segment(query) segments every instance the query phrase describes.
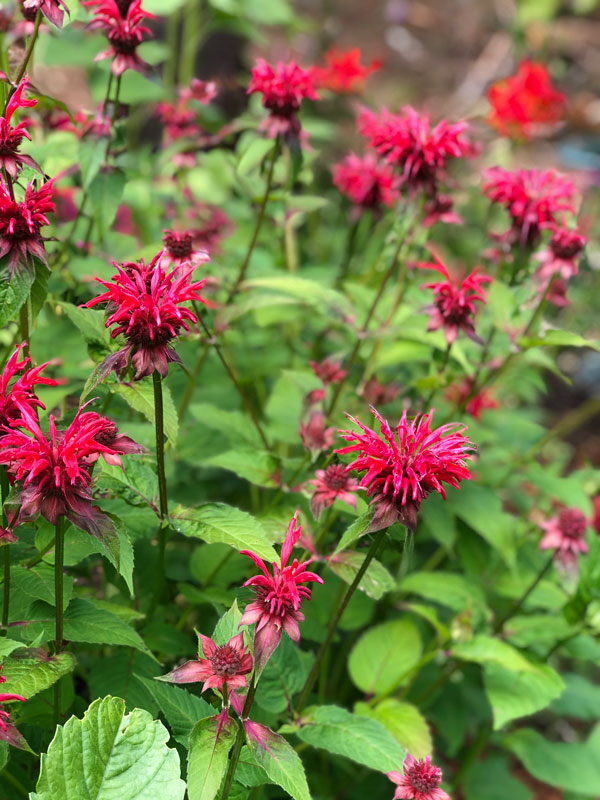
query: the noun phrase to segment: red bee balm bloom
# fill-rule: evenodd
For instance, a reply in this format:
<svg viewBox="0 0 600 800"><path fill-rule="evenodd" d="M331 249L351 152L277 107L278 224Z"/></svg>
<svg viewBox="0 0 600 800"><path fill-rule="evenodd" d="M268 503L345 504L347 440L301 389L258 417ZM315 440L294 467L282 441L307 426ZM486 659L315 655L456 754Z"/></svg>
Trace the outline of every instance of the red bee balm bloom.
<svg viewBox="0 0 600 800"><path fill-rule="evenodd" d="M23 747L24 741L21 735L13 725L10 720L10 714L2 709L1 704L7 702L14 702L16 701L25 702L26 698L16 694L0 692L0 741L5 741L14 746ZM0 684L5 683L7 679L0 674Z"/></svg>
<svg viewBox="0 0 600 800"><path fill-rule="evenodd" d="M523 169L512 172L500 167L494 167L487 170L485 176L487 180L483 187L483 192L492 202L504 205L512 221L512 227L501 237L508 245L532 246L537 244L541 236L542 229L556 225L559 214L565 211L574 212L573 202L575 193L575 188L573 183L551 170Z"/></svg>
<svg viewBox="0 0 600 800"><path fill-rule="evenodd" d="M300 434L303 446L312 451L320 451L328 449L333 444L334 428L332 427L326 428L326 418L323 412L315 410L311 412L307 423L300 422Z"/></svg>
<svg viewBox="0 0 600 800"><path fill-rule="evenodd" d="M588 524L588 520L578 508L563 508L557 517L549 519L541 524L545 534L541 541L539 546L541 550L551 549L555 550L555 558L565 566L569 567L576 564L578 553L588 553L588 546L585 540L585 535Z"/></svg>
<svg viewBox="0 0 600 800"><path fill-rule="evenodd" d="M452 280L445 266L436 255L432 253L436 263L423 262L418 265L422 268L436 270L444 276L447 280L433 283L425 284L420 288L432 289L434 296L434 304L426 309L431 317L428 327L429 332L443 327L447 343L451 345L457 338L459 330L463 330L466 335L474 341L483 344L482 339L475 333L473 319L476 309L474 305L476 301L486 303L486 297L481 284L492 281L490 277L478 274L477 269L472 272L461 281Z"/></svg>
<svg viewBox="0 0 600 800"><path fill-rule="evenodd" d="M250 578L243 586L252 586L257 596L256 600L246 606L240 625L248 625L256 623L254 638L254 652L256 671L261 672L279 643L283 628L294 641L299 641L300 635L298 624L305 618L300 609L302 601L310 599L311 590L301 584L309 582L323 583L322 579L315 573L305 570L310 561L300 563L295 558L291 564L287 563L293 548L301 535L302 529L300 525L296 526L299 512L297 510L289 523L286 536L281 549L280 565L273 563L273 575L270 574L261 558L251 551L244 550L240 552L251 558L263 574Z"/></svg>
<svg viewBox="0 0 600 800"><path fill-rule="evenodd" d="M310 502L311 511L317 520L323 510L331 506L337 497L356 509L356 497L354 493L358 490L358 483L346 473L344 465L340 464L331 464L324 470L316 470L315 478L310 481L316 488Z"/></svg>
<svg viewBox="0 0 600 800"><path fill-rule="evenodd" d="M425 759L417 760L408 753L403 764L403 773L391 771L386 776L397 786L394 796L394 800L451 800L446 792L439 788L442 781L442 770L431 764L431 759L428 755Z"/></svg>
<svg viewBox="0 0 600 800"><path fill-rule="evenodd" d="M449 123L444 119L431 129L428 115L421 115L411 107L407 106L402 109L400 114L392 114L384 107L378 115L365 108L361 110L358 119L359 133L369 140L369 144L390 164L398 167L401 172L401 182L411 194L423 190L430 197L435 195L438 180L445 175L447 161L469 155L472 151L472 145L466 136L468 126L466 122Z"/></svg>
<svg viewBox="0 0 600 800"><path fill-rule="evenodd" d="M179 265L186 263L197 266L210 260L207 250L197 249L194 245L195 231L189 231L179 232L171 230L164 230L163 242L165 246L165 256L173 263Z"/></svg>
<svg viewBox="0 0 600 800"><path fill-rule="evenodd" d="M31 138L26 130L26 122L19 122L14 128L11 124L11 117L18 108L33 107L38 103L36 99L25 100L22 93L29 87L29 79L24 77L10 99L4 116L0 118L0 166L12 179L16 178L19 171L25 164L41 172L39 165L30 156L17 152L24 138L31 140Z"/></svg>
<svg viewBox="0 0 600 800"><path fill-rule="evenodd" d="M311 72L302 69L293 61L287 63L279 62L274 69L265 59L258 59L251 72L251 80L247 90L248 95L257 92L262 93L262 105L270 111L270 118L262 125L271 136L290 133L296 136L300 133L300 124L297 115L303 99L317 100L312 79Z"/></svg>
<svg viewBox="0 0 600 800"><path fill-rule="evenodd" d="M64 12L70 13L68 7L64 0L24 0L23 10L34 13L40 10L45 17L52 23L58 27L62 27L64 20Z"/></svg>
<svg viewBox="0 0 600 800"><path fill-rule="evenodd" d="M110 45L109 49L97 55L95 61L113 58L111 69L115 76L120 76L129 68L145 74L151 67L139 57L136 51L146 35L151 35L151 30L143 24L143 19L153 19L153 15L141 9L141 0L132 0L126 9L125 15L121 14L126 4L113 0L85 0L82 5L94 8L94 18L90 24L91 29L103 28L105 32Z"/></svg>
<svg viewBox="0 0 600 800"><path fill-rule="evenodd" d="M346 51L333 48L325 53L326 67L315 67L311 70L315 86L339 93L350 93L362 90L368 76L379 69L381 65L380 61L374 60L368 65L361 65L360 60L361 54L360 49L356 48Z"/></svg>
<svg viewBox="0 0 600 800"><path fill-rule="evenodd" d="M567 228L562 228L554 231L549 242L548 248L536 255L535 259L541 262L535 277L546 282L555 275L567 280L578 274L578 260L588 240L576 230L571 230Z"/></svg>
<svg viewBox="0 0 600 800"><path fill-rule="evenodd" d="M321 380L325 386L337 383L345 378L347 372L341 368L341 363L329 359L325 359L321 362L311 361L309 362L315 375Z"/></svg>
<svg viewBox="0 0 600 800"><path fill-rule="evenodd" d="M377 210L383 205L392 207L398 197L398 193L395 188L397 181L390 166L378 160L374 153L370 152L361 157L351 153L339 164L333 166L333 182L342 194L347 195L353 203L364 208L369 208Z"/></svg>
<svg viewBox="0 0 600 800"><path fill-rule="evenodd" d="M3 437L0 453L0 463L5 464L10 475L17 481L23 481L20 499L19 523L35 518L39 513L54 526L62 515L74 525L100 538L112 525L109 518L92 505L91 477L86 467L100 455L118 457L119 450L102 443L96 437L106 429L106 419L96 414L84 414L82 407L77 413L73 421L65 431L57 431L53 414L49 418L49 437L43 434L35 417L28 414L22 422L27 432L12 430Z"/></svg>
<svg viewBox="0 0 600 800"><path fill-rule="evenodd" d="M358 451L359 457L346 467L347 471L366 471L358 486L368 487L367 493L376 510L369 530L378 530L389 526L397 520L412 530L416 530L416 516L421 503L431 491L435 491L445 498L444 482L456 488L461 480L472 477L464 462L473 455L474 445L463 434L467 427L456 423L447 424L433 430L429 429L434 411L417 416L409 423L405 409L394 433L388 422L379 415L375 408L370 409L380 424L381 436L350 415L346 416L362 430L362 434L351 431L340 431L342 438L354 443L336 451L341 454Z"/></svg>
<svg viewBox="0 0 600 800"><path fill-rule="evenodd" d="M33 389L37 385L57 386L58 382L53 379L42 376L42 371L47 367L49 362L37 367L26 368L30 361L27 356L19 360L21 350L27 345L23 344L16 346L15 351L10 357L0 377L0 438L5 435L7 427L14 427L23 425L23 416L36 416L37 408L46 408L35 395ZM9 388L10 381L18 375L11 388Z"/></svg>
<svg viewBox="0 0 600 800"><path fill-rule="evenodd" d="M246 650L243 643L243 633L240 633L230 639L228 643L218 647L213 640L206 636L199 634L202 646L203 657L185 663L159 679L165 681L175 683L185 683L204 682L202 692L209 688L218 689L222 691L225 684L229 690L246 685L246 676L252 669L253 664L252 657Z"/></svg>
<svg viewBox="0 0 600 800"><path fill-rule="evenodd" d="M517 138L529 138L558 123L564 112L565 96L553 88L548 71L544 65L529 61L522 61L515 74L493 85L488 92L488 99L492 108L487 121L502 135Z"/></svg>
<svg viewBox="0 0 600 800"><path fill-rule="evenodd" d="M468 399L465 406L465 412L473 416L475 420L480 420L483 409L493 409L498 407L498 403L494 398L491 391L484 388ZM452 401L458 406L462 405L470 396L473 386L473 382L471 378L466 378L460 383L449 386L446 392L446 398Z"/></svg>
<svg viewBox="0 0 600 800"><path fill-rule="evenodd" d="M12 199L4 181L0 176L0 258L9 256L9 267L12 272L19 262L27 262L31 256L38 258L47 265L47 257L40 231L42 226L50 223L45 213L54 211L52 199L52 180L44 183L38 191L33 190L31 182L27 185L23 202L18 202Z"/></svg>
<svg viewBox="0 0 600 800"><path fill-rule="evenodd" d="M105 327L117 326L112 332L113 338L122 333L127 341L126 347L106 358L104 366L109 371L114 368L118 374L126 368L130 355L135 372L135 380L151 374L156 370L164 377L168 373L168 362L181 362L177 354L169 343L178 336L181 329L189 331L188 322L197 323L197 315L180 304L193 300L205 302L198 292L205 284L207 279L191 282L191 276L195 269L194 264L187 267L176 267L167 274L160 265L164 250L154 257L150 264L127 262L120 266L113 262L118 271L113 277L111 282L95 279L108 290L84 305L90 307L102 302L107 303L108 316Z"/></svg>

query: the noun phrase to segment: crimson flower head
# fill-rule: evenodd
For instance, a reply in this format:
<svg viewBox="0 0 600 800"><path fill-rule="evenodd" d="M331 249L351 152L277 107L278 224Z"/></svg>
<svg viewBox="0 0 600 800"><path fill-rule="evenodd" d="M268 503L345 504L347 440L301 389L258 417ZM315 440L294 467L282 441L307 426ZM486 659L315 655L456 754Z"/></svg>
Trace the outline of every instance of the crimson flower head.
<svg viewBox="0 0 600 800"><path fill-rule="evenodd" d="M23 5L24 10L35 14L40 9L42 14L53 24L60 28L63 24L64 20L64 12L70 13L68 7L64 0L24 0Z"/></svg>
<svg viewBox="0 0 600 800"><path fill-rule="evenodd" d="M421 287L431 289L434 294L434 303L426 309L430 315L428 330L432 331L443 328L447 344L451 345L456 339L460 329L475 342L482 344L481 338L476 334L473 323L473 318L476 310L475 301L486 303L486 296L483 290L482 284L492 281L490 277L478 273L477 268L460 281L450 277L449 273L446 267L436 255L432 253L435 262L424 262L419 264L420 268L433 269L440 272L446 280L437 282L425 284Z"/></svg>
<svg viewBox="0 0 600 800"><path fill-rule="evenodd" d="M374 531L390 526L397 520L414 532L416 528L417 514L421 503L433 490L445 498L444 482L457 489L460 481L471 477L466 465L474 450L474 445L464 434L466 426L456 423L446 424L431 430L433 411L417 416L409 423L405 409L394 433L387 421L371 406L372 412L380 425L380 435L350 415L346 415L362 432L340 431L341 437L352 444L335 451L340 454L356 452L358 457L346 467L346 471L365 472L358 485L366 488L375 511L369 530Z"/></svg>
<svg viewBox="0 0 600 800"><path fill-rule="evenodd" d="M100 510L92 505L91 477L87 467L101 455L118 457L118 450L100 442L96 437L105 429L105 419L96 414L85 414L82 406L66 430L58 432L53 414L49 418L49 435L43 433L36 418L29 414L23 417L22 426L25 430L10 430L3 438L0 453L0 463L5 464L9 474L14 481L21 482L20 497L19 523L34 519L39 513L54 526L60 517L65 517L73 524L99 538L111 528L111 522Z"/></svg>
<svg viewBox="0 0 600 800"><path fill-rule="evenodd" d="M0 258L9 256L9 270L14 270L18 263L28 263L31 257L38 258L47 265L47 257L41 232L42 226L50 224L46 214L55 210L52 198L53 180L48 181L35 191L31 183L27 185L23 201L19 202L12 198L9 189L0 176Z"/></svg>
<svg viewBox="0 0 600 800"><path fill-rule="evenodd" d="M24 138L31 140L26 128L26 122L22 121L15 126L11 124L12 116L18 108L31 107L37 105L37 99L23 99L23 93L29 87L29 80L26 76L21 81L9 100L4 117L0 117L0 166L14 181L23 165L27 165L41 172L39 165L30 156L18 152Z"/></svg>
<svg viewBox="0 0 600 800"><path fill-rule="evenodd" d="M253 664L252 656L248 653L243 641L243 633L239 633L233 637L225 644L218 647L210 637L199 634L201 642L203 656L195 660L191 660L176 668L166 675L159 677L160 680L175 683L185 683L204 682L202 692L210 688L222 690L226 684L228 690L246 686L246 675L252 670Z"/></svg>
<svg viewBox="0 0 600 800"><path fill-rule="evenodd" d="M432 128L428 116L420 114L410 106L404 106L397 115L384 108L377 114L366 108L361 109L358 118L359 133L368 139L370 147L374 148L387 162L400 170L400 184L411 194L423 191L428 197L434 197L439 180L445 176L448 161L470 155L474 148L467 135L468 125L464 122L450 123L444 119Z"/></svg>
<svg viewBox="0 0 600 800"><path fill-rule="evenodd" d="M271 114L262 126L270 136L285 135L290 134L297 137L301 128L297 114L303 99L317 100L311 72L303 69L294 61L286 63L280 62L273 68L266 60L259 58L251 72L251 79L247 91L248 95L257 92L262 94L262 104Z"/></svg>
<svg viewBox="0 0 600 800"><path fill-rule="evenodd" d="M326 386L337 383L344 379L347 373L346 371L341 368L341 364L342 363L325 358L322 362L310 361L310 365L312 368L314 373L323 383Z"/></svg>
<svg viewBox="0 0 600 800"><path fill-rule="evenodd" d="M515 74L493 85L489 90L487 96L491 106L488 121L501 135L516 138L530 138L559 122L564 112L565 96L553 87L547 68L542 64L526 60L521 62Z"/></svg>
<svg viewBox="0 0 600 800"><path fill-rule="evenodd" d="M312 451L322 451L328 449L333 443L334 427L326 427L326 419L325 415L322 411L314 410L310 414L307 423L300 422L300 434L303 446Z"/></svg>
<svg viewBox="0 0 600 800"><path fill-rule="evenodd" d="M317 88L327 89L336 93L352 93L363 89L368 76L379 69L381 65L380 61L374 60L368 65L360 64L361 54L360 49L356 48L345 51L332 48L325 53L325 67L313 67L311 71L314 83Z"/></svg>
<svg viewBox="0 0 600 800"><path fill-rule="evenodd" d="M193 264L197 266L210 260L208 252L195 246L195 232L190 230L186 231L164 230L163 242L165 246L165 260L169 260L171 263L179 266L183 264Z"/></svg>
<svg viewBox="0 0 600 800"><path fill-rule="evenodd" d="M121 455L128 454L140 454L145 452L145 448L126 435L119 432L115 423L95 412L90 411L77 414L76 420L79 428L95 429L94 440L108 449L90 453L85 459L86 464L95 463L101 456L107 464L115 466L122 466Z"/></svg>
<svg viewBox="0 0 600 800"><path fill-rule="evenodd" d="M557 225L561 213L566 211L575 212L573 204L575 193L575 188L572 182L552 170L520 169L512 172L501 167L492 167L485 172L486 182L483 187L483 192L493 203L497 203L505 207L511 220L511 228L500 237L509 245L534 246L539 242L543 229Z"/></svg>
<svg viewBox="0 0 600 800"><path fill-rule="evenodd" d="M310 502L311 511L314 517L318 519L322 511L332 505L337 497L356 509L356 492L358 488L358 483L346 473L344 465L340 464L331 464L324 470L316 470L315 477L310 482L316 487Z"/></svg>
<svg viewBox="0 0 600 800"><path fill-rule="evenodd" d="M370 405L375 406L390 403L396 398L399 392L399 387L393 384L385 385L379 382L374 375L365 382L360 391L360 396Z"/></svg>
<svg viewBox="0 0 600 800"><path fill-rule="evenodd" d="M539 545L541 550L551 549L555 551L555 558L564 566L568 568L576 565L578 553L588 553L588 546L585 539L588 521L584 514L578 508L563 508L556 517L551 518L540 524L545 533Z"/></svg>
<svg viewBox="0 0 600 800"><path fill-rule="evenodd" d="M495 400L491 390L484 388L477 392L471 396L473 385L473 380L468 377L459 383L450 385L446 392L446 398L452 401L455 405L460 406L466 401L465 407L465 412L471 415L475 419L480 421L483 410L498 408L498 402Z"/></svg>
<svg viewBox="0 0 600 800"><path fill-rule="evenodd" d="M292 550L302 533L302 527L297 524L299 512L297 510L289 523L286 536L281 549L280 564L272 563L272 575L260 557L251 551L245 550L240 552L250 558L263 573L249 579L243 585L252 587L257 598L247 605L239 625L256 624L254 636L254 652L256 671L261 671L278 645L281 638L281 633L284 629L293 641L298 641L300 637L298 625L305 617L300 610L302 601L310 599L311 590L302 584L313 582L324 583L317 574L306 570L310 561L299 563L296 558L288 565Z"/></svg>
<svg viewBox="0 0 600 800"><path fill-rule="evenodd" d="M546 282L554 276L558 276L567 281L578 273L578 260L587 242L586 237L582 235L576 230L564 227L555 229L551 237L547 248L534 257L541 263L535 275L542 281Z"/></svg>
<svg viewBox="0 0 600 800"><path fill-rule="evenodd" d="M423 759L417 760L408 753L403 764L402 774L394 771L387 773L387 777L397 786L394 796L394 800L450 800L449 794L439 788L442 781L442 770L431 763L430 755Z"/></svg>
<svg viewBox="0 0 600 800"><path fill-rule="evenodd" d="M40 366L27 368L30 363L30 357L21 357L21 351L25 348L26 342L16 346L15 350L8 360L6 365L0 377L0 439L4 436L8 428L23 425L23 416L36 416L38 408L45 408L34 392L34 387L38 385L57 386L59 381L41 375L49 362L44 363Z"/></svg>
<svg viewBox="0 0 600 800"><path fill-rule="evenodd" d="M156 369L163 377L167 375L169 362L182 362L170 343L182 330L189 331L189 323L197 323L197 315L181 304L194 300L205 303L198 293L208 280L192 281L191 276L195 269L194 265L175 267L167 274L161 265L164 251L160 251L147 266L142 259L139 263L127 262L120 266L113 261L117 271L110 282L96 279L107 291L84 304L87 308L102 303L107 303L107 314L106 327L116 326L111 334L113 338L122 333L127 341L126 346L116 353L109 355L103 366L120 374L126 367L130 358L135 371L135 381L152 374Z"/></svg>
<svg viewBox="0 0 600 800"><path fill-rule="evenodd" d="M397 180L390 165L379 160L373 152L368 152L362 157L350 152L341 163L333 166L333 182L342 194L347 195L355 205L364 208L379 210L381 206L393 207L398 195L396 188Z"/></svg>
<svg viewBox="0 0 600 800"><path fill-rule="evenodd" d="M132 69L145 74L150 68L148 64L141 59L137 53L137 48L142 42L146 36L151 35L151 30L143 23L144 19L152 19L153 15L141 9L141 0L132 0L128 3L111 0L84 0L83 5L94 9L94 17L89 27L93 29L103 29L107 37L110 47L96 56L96 61L108 58L113 58L111 67L112 73L117 77L123 74L127 69Z"/></svg>
<svg viewBox="0 0 600 800"><path fill-rule="evenodd" d="M17 694L0 692L0 741L5 741L14 746L23 747L24 741L21 735L11 722L9 712L2 709L2 704L6 702L14 702L16 701L25 702L27 699ZM0 674L0 685L6 682L6 678Z"/></svg>

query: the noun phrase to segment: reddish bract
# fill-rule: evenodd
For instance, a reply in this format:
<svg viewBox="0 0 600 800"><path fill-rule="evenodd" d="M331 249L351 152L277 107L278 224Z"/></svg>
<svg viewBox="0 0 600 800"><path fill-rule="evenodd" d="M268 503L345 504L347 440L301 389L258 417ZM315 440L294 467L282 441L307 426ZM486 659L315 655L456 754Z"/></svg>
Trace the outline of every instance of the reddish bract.
<svg viewBox="0 0 600 800"><path fill-rule="evenodd" d="M227 644L219 646L209 637L199 634L202 646L203 657L188 661L160 678L162 680L174 683L186 683L203 682L202 692L209 688L222 690L226 684L228 690L246 686L246 675L252 670L253 664L252 657L243 643L243 633L239 633L230 639Z"/></svg>
<svg viewBox="0 0 600 800"><path fill-rule="evenodd" d="M52 23L58 27L62 27L64 20L64 12L70 13L68 7L64 0L24 0L23 5L23 9L32 13L36 13L39 9L45 17Z"/></svg>

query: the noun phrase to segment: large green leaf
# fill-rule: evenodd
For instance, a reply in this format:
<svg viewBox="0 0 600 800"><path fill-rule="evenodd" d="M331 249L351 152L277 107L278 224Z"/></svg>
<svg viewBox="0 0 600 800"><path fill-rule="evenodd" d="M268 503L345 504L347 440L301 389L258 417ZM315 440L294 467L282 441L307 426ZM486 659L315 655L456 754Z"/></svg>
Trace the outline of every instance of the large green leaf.
<svg viewBox="0 0 600 800"><path fill-rule="evenodd" d="M595 720L600 719L600 686L575 673L568 673L562 675L565 686L563 693L553 702L551 709L555 714L586 720Z"/></svg>
<svg viewBox="0 0 600 800"><path fill-rule="evenodd" d="M29 596L33 600L41 600L52 605L55 604L54 569L42 563L34 567L28 568L14 565L11 570L11 591ZM67 606L71 599L73 586L73 578L65 576L63 582L63 607Z"/></svg>
<svg viewBox="0 0 600 800"><path fill-rule="evenodd" d="M195 726L191 734L189 748L187 782L189 800L213 800L218 791L226 771L228 763L228 754L235 740L238 728L234 720L224 711L220 714L200 720Z"/></svg>
<svg viewBox="0 0 600 800"><path fill-rule="evenodd" d="M215 627L212 638L218 646L225 644L234 636L239 633L239 625L242 615L239 609L238 604L236 599L228 611L220 618Z"/></svg>
<svg viewBox="0 0 600 800"><path fill-rule="evenodd" d="M299 738L315 747L324 749L331 753L343 756L372 769L384 772L399 770L406 754L404 749L380 722L365 716L358 716L342 708L334 706L322 706L316 710L307 723L296 732Z"/></svg>
<svg viewBox="0 0 600 800"><path fill-rule="evenodd" d="M400 583L400 590L417 594L429 600L451 609L456 612L471 611L476 619L481 619L485 610L485 599L481 587L459 574L437 571L433 572L414 572L407 575Z"/></svg>
<svg viewBox="0 0 600 800"><path fill-rule="evenodd" d="M560 695L564 688L564 684L560 676L550 666L540 665L529 671L516 672L505 668L495 663L487 663L484 668L484 681L486 692L492 708L494 720L494 729L500 729L508 722L514 719L532 714L545 708Z"/></svg>
<svg viewBox="0 0 600 800"><path fill-rule="evenodd" d="M160 722L153 720L148 712L137 708L125 716L125 701L110 696L93 702L87 710L82 720L72 716L64 726L58 728L46 754L42 755L41 770L35 793L31 794L31 800L54 800L72 798L79 800L147 800L183 800L186 785L180 778L180 765L177 751L167 748L168 732Z"/></svg>
<svg viewBox="0 0 600 800"><path fill-rule="evenodd" d="M95 175L88 189L89 205L96 224L99 236L103 238L110 228L116 216L126 182L126 175L120 168L107 168Z"/></svg>
<svg viewBox="0 0 600 800"><path fill-rule="evenodd" d="M369 510L354 520L344 533L341 538L333 554L335 556L353 543L366 533L369 527L373 515L371 510Z"/></svg>
<svg viewBox="0 0 600 800"><path fill-rule="evenodd" d="M26 301L28 297L35 278L35 269L32 265L28 267L19 266L11 273L8 267L7 259L1 259L0 264L0 328L15 319L19 311Z"/></svg>
<svg viewBox="0 0 600 800"><path fill-rule="evenodd" d="M50 687L64 675L68 674L73 668L75 664L75 658L70 652L63 652L54 656L48 656L44 651L33 649L21 649L4 660L2 672L7 681L2 685L2 692L18 694L28 699Z"/></svg>
<svg viewBox="0 0 600 800"><path fill-rule="evenodd" d="M409 619L395 619L368 629L357 642L351 652L348 664L349 673L356 686L367 694L380 694L394 688L407 672L419 662L422 652L422 645L418 630Z"/></svg>
<svg viewBox="0 0 600 800"><path fill-rule="evenodd" d="M452 649L452 655L460 659L482 664L494 663L513 671L522 671L535 670L534 666L515 648L499 639L482 634L474 636L472 640L454 645Z"/></svg>
<svg viewBox="0 0 600 800"><path fill-rule="evenodd" d="M404 749L410 752L415 758L419 759L431 754L433 750L432 737L426 720L415 706L390 697L381 701L374 709L365 703L357 703L355 707L355 713L374 719L380 723Z"/></svg>
<svg viewBox="0 0 600 800"><path fill-rule="evenodd" d="M175 528L186 536L198 538L210 544L223 543L232 547L237 551L245 549L253 551L262 558L271 561L277 561L278 557L259 522L248 513L223 503L210 503L196 509L176 508L171 515Z"/></svg>
<svg viewBox="0 0 600 800"><path fill-rule="evenodd" d="M358 588L377 601L385 594L395 588L396 584L394 578L384 566L378 560L373 559L366 572L359 583ZM348 584L352 584L367 555L351 551L342 551L331 557L327 562L330 569Z"/></svg>
<svg viewBox="0 0 600 800"><path fill-rule="evenodd" d="M133 628L119 617L103 608L96 606L91 600L80 598L74 598L69 605L65 613L64 624L64 634L66 639L71 641L110 645L119 645L133 647L147 654L151 654L143 640Z"/></svg>
<svg viewBox="0 0 600 800"><path fill-rule="evenodd" d="M275 733L265 726L246 720L244 724L248 749L258 765L264 769L269 779L281 787L295 800L310 800L310 795L302 762L293 747L281 736Z"/></svg>
<svg viewBox="0 0 600 800"><path fill-rule="evenodd" d="M249 289L265 289L293 297L299 303L316 306L318 308L328 308L341 313L347 314L352 312L352 306L344 295L315 281L293 275L279 275L266 277L256 278L245 282L245 287Z"/></svg>
<svg viewBox="0 0 600 800"><path fill-rule="evenodd" d="M111 385L111 390L123 397L129 406L143 414L153 425L155 420L154 403L154 394L153 379L145 378L132 384L116 383ZM163 382L162 389L163 393L164 431L167 438L172 445L176 445L178 430L178 418L177 413L170 390Z"/></svg>
<svg viewBox="0 0 600 800"><path fill-rule="evenodd" d="M185 689L177 686L153 680L140 676L135 676L136 682L142 685L149 691L172 730L174 736L179 740L185 740L199 720L213 715L214 709L207 701Z"/></svg>

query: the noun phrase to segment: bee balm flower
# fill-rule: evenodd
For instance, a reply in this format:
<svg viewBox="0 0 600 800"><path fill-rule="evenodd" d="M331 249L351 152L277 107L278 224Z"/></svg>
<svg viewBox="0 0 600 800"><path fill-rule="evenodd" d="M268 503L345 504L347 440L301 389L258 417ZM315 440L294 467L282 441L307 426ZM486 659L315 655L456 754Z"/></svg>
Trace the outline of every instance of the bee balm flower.
<svg viewBox="0 0 600 800"><path fill-rule="evenodd" d="M451 800L446 792L439 788L442 781L442 770L431 764L431 759L428 755L425 759L417 760L408 753L403 764L403 773L391 771L386 776L397 786L394 796L394 800Z"/></svg>
<svg viewBox="0 0 600 800"><path fill-rule="evenodd" d="M0 259L9 255L9 269L14 270L18 263L27 263L33 255L47 265L47 257L41 232L41 227L50 224L46 214L54 210L54 204L52 200L52 180L45 183L38 190L34 190L31 182L27 185L23 201L19 202L12 198L9 189L0 176Z"/></svg>
<svg viewBox="0 0 600 800"><path fill-rule="evenodd" d="M301 128L297 115L303 99L317 100L311 72L302 69L293 61L287 63L279 62L274 69L268 62L261 58L252 69L250 83L247 90L248 95L257 92L262 94L262 105L270 111L270 116L263 126L270 136L291 134L297 138Z"/></svg>
<svg viewBox="0 0 600 800"><path fill-rule="evenodd" d="M541 527L546 532L539 545L541 550L553 549L557 560L567 567L574 566L577 561L578 553L588 553L588 546L585 540L585 535L588 525L588 521L583 513L577 508L563 508L557 516L542 522Z"/></svg>
<svg viewBox="0 0 600 800"><path fill-rule="evenodd" d="M578 260L586 244L586 238L577 231L566 228L558 228L553 233L547 248L533 258L541 263L535 276L542 281L546 281L556 275L560 276L565 281L578 274Z"/></svg>
<svg viewBox="0 0 600 800"><path fill-rule="evenodd" d="M90 28L95 29L101 28L105 31L110 47L96 56L96 61L108 58L113 58L111 67L112 73L117 77L123 74L126 70L131 69L144 73L150 69L149 65L141 59L137 52L137 48L147 35L151 34L151 30L143 24L143 19L152 19L153 15L141 9L141 0L132 0L128 5L120 0L84 0L83 5L94 8L94 18L90 24Z"/></svg>
<svg viewBox="0 0 600 800"><path fill-rule="evenodd" d="M2 709L2 704L6 702L14 702L16 701L25 702L27 699L17 694L0 692L0 741L5 741L9 744L22 748L24 745L24 741L21 735L11 722L9 712ZM6 678L0 674L0 685L6 682Z"/></svg>
<svg viewBox="0 0 600 800"><path fill-rule="evenodd" d="M0 439L7 432L7 428L22 425L24 416L36 416L38 408L45 408L39 399L35 396L34 387L38 385L57 386L58 382L53 379L42 376L42 371L48 366L48 362L39 366L26 368L30 361L29 357L20 358L21 350L25 347L25 343L16 346L15 350L9 359L0 377ZM11 387L10 384L16 378Z"/></svg>
<svg viewBox="0 0 600 800"><path fill-rule="evenodd" d="M33 107L38 103L36 99L25 100L23 96L29 85L29 78L23 78L15 91L10 98L4 116L0 118L0 166L14 181L23 165L27 165L41 172L39 165L28 155L18 152L24 138L32 140L27 131L25 122L21 122L14 126L11 124L12 116L18 108Z"/></svg>
<svg viewBox="0 0 600 800"><path fill-rule="evenodd" d="M23 5L23 9L28 12L37 13L38 10L41 10L42 14L52 23L58 27L62 27L64 20L64 12L70 13L68 7L64 0L24 0Z"/></svg>
<svg viewBox="0 0 600 800"><path fill-rule="evenodd" d="M331 464L324 470L316 470L314 479L310 481L316 488L310 502L311 511L317 519L320 515L321 511L331 506L337 497L356 509L356 497L354 493L358 490L358 483L347 474L342 464Z"/></svg>
<svg viewBox="0 0 600 800"><path fill-rule="evenodd" d="M380 68L380 62L376 60L367 65L360 64L361 53L359 47L345 51L332 48L325 53L326 67L313 67L312 72L314 82L317 87L327 89L333 92L346 94L362 90L368 76Z"/></svg>
<svg viewBox="0 0 600 800"><path fill-rule="evenodd" d="M363 156L358 156L352 152L341 162L333 167L333 182L342 194L347 195L356 206L368 209L378 210L383 206L392 207L397 199L398 193L395 187L397 183L391 167L387 164L379 160L373 152L368 152Z"/></svg>
<svg viewBox="0 0 600 800"><path fill-rule="evenodd" d="M412 531L416 530L417 514L421 503L433 490L445 498L444 482L457 489L461 480L471 478L465 462L472 456L474 446L464 434L466 427L457 423L446 424L431 430L433 411L417 416L409 423L405 409L394 431L372 406L372 412L380 424L381 436L350 415L349 419L361 429L362 433L351 431L340 431L341 437L352 444L336 451L341 454L355 452L359 456L346 467L347 471L365 472L359 483L360 487L366 487L375 511L369 530L374 531L390 526L398 520Z"/></svg>

